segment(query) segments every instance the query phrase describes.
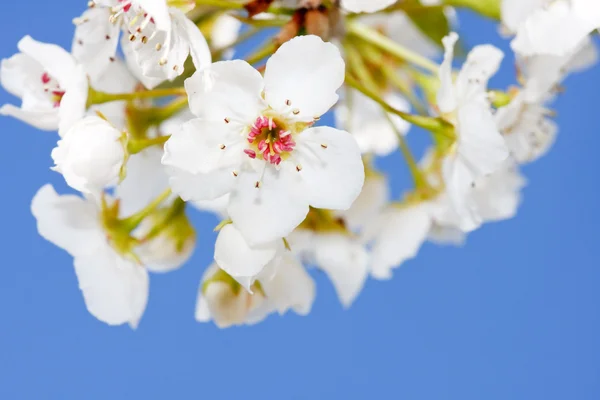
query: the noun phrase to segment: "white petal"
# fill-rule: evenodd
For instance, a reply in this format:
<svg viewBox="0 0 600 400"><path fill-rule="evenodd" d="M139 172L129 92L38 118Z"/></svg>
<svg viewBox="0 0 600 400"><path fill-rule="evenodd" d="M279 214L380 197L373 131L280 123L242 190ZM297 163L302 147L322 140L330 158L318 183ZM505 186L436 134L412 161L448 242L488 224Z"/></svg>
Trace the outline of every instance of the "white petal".
<svg viewBox="0 0 600 400"><path fill-rule="evenodd" d="M76 65L73 56L62 48L53 44L48 44L36 41L29 36L25 36L18 42L18 47L21 52L26 54L38 62L50 76L57 80L62 88L68 87Z"/></svg>
<svg viewBox="0 0 600 400"><path fill-rule="evenodd" d="M368 276L368 271L369 256L364 246L356 240L346 235L338 234L321 234L316 237L315 260L318 266L326 273L333 283L340 300L344 307L350 307L362 289Z"/></svg>
<svg viewBox="0 0 600 400"><path fill-rule="evenodd" d="M268 263L274 259L277 253L278 244L273 242L258 246L250 247L242 235L233 224L228 224L220 230L215 245L215 252L214 257L217 265L234 278L245 277L254 277L258 275Z"/></svg>
<svg viewBox="0 0 600 400"><path fill-rule="evenodd" d="M177 168L167 167L167 174L170 176L169 183L174 193L178 195L185 201L214 200L232 191L236 183L237 179L230 168L224 168L205 174L201 173L193 174Z"/></svg>
<svg viewBox="0 0 600 400"><path fill-rule="evenodd" d="M500 168L509 155L506 145L499 131L487 101L483 95L461 106L458 111L458 124L459 128L458 151L460 157L463 158L476 177L492 173Z"/></svg>
<svg viewBox="0 0 600 400"><path fill-rule="evenodd" d="M126 178L119 184L115 190L115 197L120 200L120 213L124 216L128 216L139 211L165 191L169 184L169 181L165 169L161 163L161 158L163 154L162 150L157 147L151 147L141 152L130 156L127 163L127 171Z"/></svg>
<svg viewBox="0 0 600 400"><path fill-rule="evenodd" d="M482 217L477 211L471 196L473 186L475 181L482 176L472 169L468 161L459 156L455 158L448 157L443 164L442 170L448 198L458 218L457 217L456 226L465 232L470 232L480 227L483 221Z"/></svg>
<svg viewBox="0 0 600 400"><path fill-rule="evenodd" d="M84 117L87 107L88 89L88 79L82 65L78 65L74 70L68 87L65 87L65 93L61 100L59 110L59 134L62 138L72 126Z"/></svg>
<svg viewBox="0 0 600 400"><path fill-rule="evenodd" d="M104 245L105 241L104 234L100 226L98 212L95 204L77 196L71 195L58 196L51 184L47 184L38 190L31 203L31 211L37 221L37 227L39 234L47 240L66 251L73 256L79 256L91 254Z"/></svg>
<svg viewBox="0 0 600 400"><path fill-rule="evenodd" d="M34 90L40 87L42 83L41 78L45 71L39 63L29 56L19 52L8 59L1 60L0 75L0 80L5 90L15 96L22 98L28 90Z"/></svg>
<svg viewBox="0 0 600 400"><path fill-rule="evenodd" d="M437 102L439 108L442 113L449 113L456 109L456 97L452 74L452 65L454 54L454 47L459 38L456 33L452 32L447 36L443 38L443 44L445 49L444 58L439 70L440 87L437 94Z"/></svg>
<svg viewBox="0 0 600 400"><path fill-rule="evenodd" d="M120 29L119 25L110 23L109 20L111 13L110 8L106 7L93 7L85 11L78 20L86 22L77 23L72 46L72 53L75 58L80 64L84 65L86 71L93 79L100 76L109 66L114 58L118 47Z"/></svg>
<svg viewBox="0 0 600 400"><path fill-rule="evenodd" d="M565 55L575 50L584 38L599 26L588 21L575 13L566 1L554 1L547 6L536 11L519 27L517 35L511 44L513 50L523 56L530 56L538 54L544 54L560 56Z"/></svg>
<svg viewBox="0 0 600 400"><path fill-rule="evenodd" d="M473 193L474 199L479 215L486 221L499 221L512 218L516 215L519 206L521 202L521 190L526 184L525 178L519 173L518 167L510 160L505 167L498 171L490 175L477 180Z"/></svg>
<svg viewBox="0 0 600 400"><path fill-rule="evenodd" d="M148 89L152 89L157 86L161 84L165 79L164 77L157 77L147 76L143 74L142 66L138 64L136 51L135 53L134 48L134 44L124 35L121 41L121 48L125 57L126 63L132 74Z"/></svg>
<svg viewBox="0 0 600 400"><path fill-rule="evenodd" d="M151 16L157 29L164 31L169 31L171 28L171 20L168 7L167 5L167 1L163 0L135 0L135 2L147 12Z"/></svg>
<svg viewBox="0 0 600 400"><path fill-rule="evenodd" d="M350 12L359 13L364 12L368 13L372 13L383 9L395 3L397 0L342 0L341 4L343 8Z"/></svg>
<svg viewBox="0 0 600 400"><path fill-rule="evenodd" d="M347 132L328 127L308 128L297 137L297 146L293 153L294 161L301 165L301 170L297 173L305 183L305 193L311 206L318 208L345 210L349 209L360 193L364 182L364 167L358 146L353 137Z"/></svg>
<svg viewBox="0 0 600 400"><path fill-rule="evenodd" d="M229 214L234 224L250 245L266 243L285 237L305 219L309 209L304 186L297 175L295 168L289 170L284 164L279 171L267 164L263 173L252 171L245 171L239 175L234 192L232 192L228 209Z"/></svg>
<svg viewBox="0 0 600 400"><path fill-rule="evenodd" d="M206 39L196 24L195 24L181 11L172 9L172 14L175 22L180 28L178 31L185 37L189 46L189 50L196 70L201 70L209 66L212 61L212 55Z"/></svg>
<svg viewBox="0 0 600 400"><path fill-rule="evenodd" d="M223 121L211 121L199 119L193 119L183 124L179 130L173 133L171 137L165 144L165 153L162 161L164 165L175 167L191 173L206 173L221 168L238 169L244 156L244 144L239 127L234 126Z"/></svg>
<svg viewBox="0 0 600 400"><path fill-rule="evenodd" d="M148 297L149 283L148 274L144 268L122 258L111 249L107 246L90 255L75 257L74 265L79 283L88 311L99 320L110 325L117 325L129 323L132 328L136 328L145 309Z"/></svg>
<svg viewBox="0 0 600 400"><path fill-rule="evenodd" d="M367 176L361 193L349 210L340 213L350 228L356 231L360 229L373 219L383 208L389 200L389 186L386 178L382 175L371 174Z"/></svg>
<svg viewBox="0 0 600 400"><path fill-rule="evenodd" d="M265 99L272 108L282 114L289 114L294 110L295 118L302 121L310 122L327 112L337 101L339 97L336 92L344 83L345 64L337 47L332 44L323 42L318 36L309 35L297 37L283 44L267 63L265 73Z"/></svg>
<svg viewBox="0 0 600 400"><path fill-rule="evenodd" d="M405 261L415 257L426 238L432 225L432 221L428 204L424 203L404 208L395 208L391 207L383 213L378 222L379 231L372 249L372 275L378 279L390 279L392 275L391 270L398 267Z"/></svg>
<svg viewBox="0 0 600 400"><path fill-rule="evenodd" d="M6 103L0 109L0 115L10 116L33 126L34 127L42 130L51 131L58 129L58 109L34 111L32 110L25 110Z"/></svg>
<svg viewBox="0 0 600 400"><path fill-rule="evenodd" d="M501 16L503 25L508 29L510 33L515 33L519 28L527 19L528 17L543 6L550 2L547 0L501 0Z"/></svg>
<svg viewBox="0 0 600 400"><path fill-rule="evenodd" d="M464 102L473 97L485 92L489 80L498 70L504 55L502 51L491 45L480 45L472 49L467 58L460 71L456 81L456 93L459 102Z"/></svg>
<svg viewBox="0 0 600 400"><path fill-rule="evenodd" d="M306 315L310 312L316 294L315 285L313 280L299 261L289 253L286 253L279 262L277 272L273 278L269 280L260 280L262 287L269 302L271 302L281 315L291 308L299 315Z"/></svg>
<svg viewBox="0 0 600 400"><path fill-rule="evenodd" d="M387 156L398 148L398 137L390 122L392 121L399 133L406 134L411 125L396 115L387 114L382 110L381 106L356 90L347 90L344 101L339 103L335 113L337 125L351 133L356 140L362 153L373 153L380 156ZM388 104L399 110L406 112L410 111L410 105L405 98L391 92L384 96Z"/></svg>
<svg viewBox="0 0 600 400"><path fill-rule="evenodd" d="M263 90L263 79L259 72L243 60L217 62L213 64L208 71L198 71L190 78L185 81L185 87L188 94L190 108L196 116L213 121L222 121L226 119L246 125L252 125L265 106L261 98L261 94Z"/></svg>

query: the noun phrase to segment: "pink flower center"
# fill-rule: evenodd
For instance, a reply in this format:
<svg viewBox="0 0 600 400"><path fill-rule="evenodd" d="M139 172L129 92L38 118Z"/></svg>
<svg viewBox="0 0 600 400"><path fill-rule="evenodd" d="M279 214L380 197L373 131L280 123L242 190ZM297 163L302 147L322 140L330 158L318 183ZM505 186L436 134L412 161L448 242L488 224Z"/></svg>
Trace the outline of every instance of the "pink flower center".
<svg viewBox="0 0 600 400"><path fill-rule="evenodd" d="M247 138L252 148L243 151L251 158L257 158L262 159L274 165L278 165L282 162L282 157L293 151L296 144L292 136L290 131L280 128L272 118L261 116L255 122L252 126Z"/></svg>
<svg viewBox="0 0 600 400"><path fill-rule="evenodd" d="M54 107L57 108L59 107L63 97L65 95L65 91L61 89L58 83L46 72L44 72L41 77L41 81L43 85L44 92L48 93L52 102Z"/></svg>

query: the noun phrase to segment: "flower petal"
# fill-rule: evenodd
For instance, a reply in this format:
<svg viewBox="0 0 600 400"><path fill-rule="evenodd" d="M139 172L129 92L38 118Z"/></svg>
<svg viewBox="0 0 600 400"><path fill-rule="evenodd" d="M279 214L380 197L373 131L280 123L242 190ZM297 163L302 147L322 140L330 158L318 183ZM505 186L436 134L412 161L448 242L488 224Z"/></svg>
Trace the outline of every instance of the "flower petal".
<svg viewBox="0 0 600 400"><path fill-rule="evenodd" d="M96 318L110 325L120 325L128 322L132 328L136 328L146 307L149 288L148 274L144 268L122 258L106 245L106 247L100 248L96 252L89 255L75 257L74 266L87 309Z"/></svg>
<svg viewBox="0 0 600 400"><path fill-rule="evenodd" d="M316 294L315 283L303 266L293 255L288 252L281 257L278 265L276 273L272 279L259 280L267 298L273 305L276 310L282 315L290 308L300 315L306 315L310 312Z"/></svg>
<svg viewBox="0 0 600 400"><path fill-rule="evenodd" d="M456 82L456 93L459 102L463 102L467 101L471 98L485 92L489 80L498 70L504 55L502 51L495 47L490 45L481 45L473 48L470 52L458 75Z"/></svg>
<svg viewBox="0 0 600 400"><path fill-rule="evenodd" d="M306 188L300 181L295 169L291 170L283 165L279 171L269 165L265 165L264 174L257 171L244 171L239 177L235 189L231 195L228 211L233 223L250 245L255 245L270 242L284 237L293 231L305 218L309 209L305 193Z"/></svg>
<svg viewBox="0 0 600 400"><path fill-rule="evenodd" d="M248 125L253 124L265 106L261 96L263 89L263 80L261 74L245 61L240 60L215 62L208 70L198 71L190 78L185 81L185 87L188 94L190 108L194 114L201 118L213 121L223 121L227 119L232 122Z"/></svg>
<svg viewBox="0 0 600 400"><path fill-rule="evenodd" d="M193 119L183 124L180 130L173 133L165 145L165 153L162 160L163 164L181 169L191 173L205 173L222 168L236 169L241 163L244 156L243 149L243 139L239 127L233 126L222 121L211 121L199 119Z"/></svg>
<svg viewBox="0 0 600 400"><path fill-rule="evenodd" d="M46 184L38 190L31 203L31 211L37 221L37 227L39 234L47 240L66 251L73 256L80 256L92 254L105 243L104 235L99 224L98 211L95 204L77 196L71 195L58 196L51 184Z"/></svg>
<svg viewBox="0 0 600 400"><path fill-rule="evenodd" d="M72 45L72 54L78 62L84 66L86 71L92 79L101 76L111 63L115 56L119 42L120 26L109 22L111 11L109 7L92 7L85 11L78 20L76 27Z"/></svg>
<svg viewBox="0 0 600 400"><path fill-rule="evenodd" d="M267 63L265 73L265 99L272 108L281 114L290 114L294 111L295 118L305 122L310 122L327 112L337 101L339 97L336 92L344 83L345 64L337 47L329 43L325 43L317 36L310 35L297 37L283 44Z"/></svg>
<svg viewBox="0 0 600 400"><path fill-rule="evenodd" d="M369 256L364 246L357 241L346 235L338 234L324 234L316 236L315 245L315 260L317 264L328 276L332 282L343 306L349 308L362 289L367 279L369 270L368 268Z"/></svg>
<svg viewBox="0 0 600 400"><path fill-rule="evenodd" d="M58 109L34 111L22 109L9 104L7 104L0 107L0 115L11 116L36 128L47 131L53 131L58 129Z"/></svg>
<svg viewBox="0 0 600 400"><path fill-rule="evenodd" d="M232 224L228 224L220 230L215 245L215 249L214 258L219 267L230 275L235 278L255 277L262 271L264 267L276 257L278 246L274 241L263 245L250 247L238 229Z"/></svg>
<svg viewBox="0 0 600 400"><path fill-rule="evenodd" d="M294 160L300 166L298 174L304 182L304 190L310 205L317 208L344 210L349 209L362 190L365 175L359 147L354 139L349 133L329 127L317 127L305 130L297 137L297 146L293 154Z"/></svg>
<svg viewBox="0 0 600 400"><path fill-rule="evenodd" d="M75 60L72 55L62 48L56 45L44 43L36 41L29 36L25 36L18 42L18 47L21 52L28 55L39 63L50 76L57 80L62 88L67 88L73 74L76 64Z"/></svg>
<svg viewBox="0 0 600 400"><path fill-rule="evenodd" d="M378 232L372 250L372 275L377 279L385 280L392 277L392 269L399 267L405 261L415 257L426 238L432 225L432 220L429 211L429 205L425 203L404 208L396 208L392 207L382 214L377 222L378 226Z"/></svg>
<svg viewBox="0 0 600 400"><path fill-rule="evenodd" d="M232 191L236 183L237 179L230 168L223 168L205 174L201 173L193 174L178 168L167 167L167 174L170 176L169 183L174 193L178 195L185 201L214 200Z"/></svg>
<svg viewBox="0 0 600 400"><path fill-rule="evenodd" d="M452 65L454 53L454 46L458 40L458 36L455 32L451 32L449 35L443 38L443 44L445 49L444 58L439 70L440 87L437 94L437 101L439 109L443 113L449 113L455 110L457 106L456 99L456 95L452 75Z"/></svg>

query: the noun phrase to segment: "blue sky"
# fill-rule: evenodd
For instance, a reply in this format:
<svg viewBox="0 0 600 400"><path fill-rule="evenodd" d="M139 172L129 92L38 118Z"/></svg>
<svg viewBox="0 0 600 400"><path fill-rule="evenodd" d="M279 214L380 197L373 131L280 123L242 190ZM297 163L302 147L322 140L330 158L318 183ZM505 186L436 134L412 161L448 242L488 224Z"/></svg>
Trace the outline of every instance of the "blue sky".
<svg viewBox="0 0 600 400"><path fill-rule="evenodd" d="M190 263L175 273L152 277L150 303L138 330L111 328L97 321L85 309L68 254L39 238L28 206L37 188L50 181L61 191L67 190L60 176L50 170L50 153L57 135L38 131L12 119L0 119L3 150L0 169L4 189L0 201L3 216L2 259L0 275L0 399L142 399L184 398L229 399L239 396L250 399L452 399L463 400L600 399L600 290L600 265L598 258L600 211L598 100L600 66L566 81L566 92L556 103L561 134L550 155L523 170L529 181L517 219L487 226L470 236L466 247L459 249L426 245L418 258L405 264L390 282L370 281L354 306L346 311L341 308L328 281L317 273L318 293L313 312L307 317L272 317L258 326L221 330L212 325L195 323L193 316L197 287L203 270L211 261L215 218L195 213L193 217L199 233L198 250ZM85 0L33 1L3 4L4 23L0 25L0 55L5 58L16 52L16 43L24 35L70 47L73 19L85 6ZM461 30L469 44L490 42L507 49L492 23L461 13ZM393 190L399 194L407 183L407 173L398 156L380 163L394 173ZM508 60L494 83L500 86L512 80L513 69ZM15 101L0 91L0 103Z"/></svg>

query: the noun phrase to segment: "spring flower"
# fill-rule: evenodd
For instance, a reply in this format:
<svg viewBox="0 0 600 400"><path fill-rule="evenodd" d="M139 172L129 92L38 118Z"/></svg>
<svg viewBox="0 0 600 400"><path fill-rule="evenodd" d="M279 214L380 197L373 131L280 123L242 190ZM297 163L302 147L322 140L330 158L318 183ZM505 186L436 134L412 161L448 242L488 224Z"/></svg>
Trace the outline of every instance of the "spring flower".
<svg viewBox="0 0 600 400"><path fill-rule="evenodd" d="M299 262L294 259L290 254L280 260L280 266L272 277L262 277L252 285L251 292L247 291L237 282L214 264L208 268L204 275L199 289L196 310L196 320L200 322L208 322L212 319L219 328L226 328L232 326L245 324L249 325L257 323L265 319L268 315L276 312L283 316L290 309L300 315L306 315L310 312L315 295L315 287L314 282Z"/></svg>
<svg viewBox="0 0 600 400"><path fill-rule="evenodd" d="M53 169L63 175L69 186L83 193L97 195L105 188L117 184L123 175L124 164L127 158L126 145L126 134L115 128L108 122L98 116L89 116L75 123L62 139L58 141L57 147L52 151L52 157L56 165Z"/></svg>
<svg viewBox="0 0 600 400"><path fill-rule="evenodd" d="M447 192L461 218L461 230L470 231L481 225L481 218L473 212L473 208L468 199L468 193L477 179L497 171L508 157L508 150L495 122L487 96L486 89L488 80L498 69L503 56L502 52L496 48L488 45L475 47L470 53L456 80L453 80L451 67L454 43L459 39L455 33L443 39L446 51L443 64L440 68L440 77L441 85L437 96L439 108L444 118L454 124L456 140L444 162L443 173Z"/></svg>
<svg viewBox="0 0 600 400"><path fill-rule="evenodd" d="M135 263L131 257L113 245L110 234L102 224L102 217L95 200L71 195L58 196L51 185L44 185L33 198L31 209L37 221L38 230L41 236L66 251L74 257L75 270L87 309L94 317L110 325L120 325L128 322L133 329L137 326L146 306L149 287L149 279L146 269Z"/></svg>
<svg viewBox="0 0 600 400"><path fill-rule="evenodd" d="M406 134L410 128L410 124L399 117L385 112L377 103L355 90L347 90L335 113L337 124L352 132L362 153L372 153L379 156L389 155L398 148L398 135L391 125L392 122L400 134ZM397 94L391 92L385 95L385 100L393 107L401 111L409 112L411 106L405 98Z"/></svg>
<svg viewBox="0 0 600 400"><path fill-rule="evenodd" d="M18 42L19 53L8 59L3 60L0 69L0 79L5 89L22 100L21 108L8 104L0 107L0 114L11 116L42 130L58 130L62 136L70 126L85 114L88 91L88 78L82 65L77 64L73 56L58 46L35 41L30 36L26 36Z"/></svg>
<svg viewBox="0 0 600 400"><path fill-rule="evenodd" d="M185 60L191 55L196 68L200 70L211 64L210 50L203 35L195 24L189 20L179 7L169 7L167 0L97 0L91 2L91 7L79 18L75 19L76 29L73 45L73 53L89 69L92 76L101 73L106 66L114 60L121 30L123 31L122 46L129 65L135 65L132 71L138 73L138 77L149 89L165 80L172 80L183 73ZM189 9L186 4L185 11Z"/></svg>
<svg viewBox="0 0 600 400"><path fill-rule="evenodd" d="M264 77L244 61L229 61L214 63L211 68L212 80L202 71L185 82L191 109L199 118L186 124L166 142L163 164L169 167L172 189L185 200L211 200L231 192L227 211L234 224L250 245L267 243L284 237L303 221L310 206L327 209L348 209L359 194L364 180L364 169L357 143L349 133L331 127L311 127L338 99L336 91L344 81L344 63L336 47L315 36L302 36L285 43L268 61Z"/></svg>
<svg viewBox="0 0 600 400"><path fill-rule="evenodd" d="M539 7L520 25L516 36L510 44L513 50L523 56L543 55L565 56L581 46L582 41L595 30L600 28L600 3L595 0L557 0L548 3L546 7Z"/></svg>

